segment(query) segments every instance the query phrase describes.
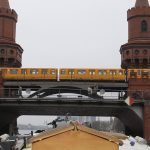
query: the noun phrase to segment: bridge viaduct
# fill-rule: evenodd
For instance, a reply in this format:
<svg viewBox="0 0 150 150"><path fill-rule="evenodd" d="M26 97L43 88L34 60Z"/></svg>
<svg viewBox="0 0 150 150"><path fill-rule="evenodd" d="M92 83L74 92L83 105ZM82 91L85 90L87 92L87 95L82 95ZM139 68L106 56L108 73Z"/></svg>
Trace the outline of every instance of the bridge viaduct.
<svg viewBox="0 0 150 150"><path fill-rule="evenodd" d="M64 115L68 113L75 116L113 116L119 118L123 122L125 126L125 130L127 134L143 136L144 134L144 123L143 125L144 119L144 103L143 99L137 103L135 103L132 107L127 105L124 100L127 96L127 92L129 88L127 82L70 82L65 82L31 81L8 81L4 80L3 83L3 90L0 92L4 94L0 99L0 109L1 113L0 117L2 122L0 125L1 132L6 132L15 133L16 127L16 118L21 115ZM22 93L26 93L27 88L32 91L27 96L21 97L21 95L18 95L19 91L19 87L22 87ZM101 95L98 93L101 89L105 90L107 96ZM90 87L93 92L89 94L88 88ZM77 96L72 96L74 92ZM110 92L112 96L108 96ZM67 93L67 96L62 94Z"/></svg>

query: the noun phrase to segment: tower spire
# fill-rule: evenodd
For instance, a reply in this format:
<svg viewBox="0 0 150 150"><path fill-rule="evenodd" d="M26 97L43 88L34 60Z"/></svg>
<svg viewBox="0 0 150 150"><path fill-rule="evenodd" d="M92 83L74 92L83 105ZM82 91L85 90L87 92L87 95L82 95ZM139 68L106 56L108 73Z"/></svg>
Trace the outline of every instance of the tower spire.
<svg viewBox="0 0 150 150"><path fill-rule="evenodd" d="M135 7L141 7L146 6L144 7L149 7L149 1L147 0L136 0Z"/></svg>
<svg viewBox="0 0 150 150"><path fill-rule="evenodd" d="M10 9L9 0L0 0L0 8L5 8Z"/></svg>

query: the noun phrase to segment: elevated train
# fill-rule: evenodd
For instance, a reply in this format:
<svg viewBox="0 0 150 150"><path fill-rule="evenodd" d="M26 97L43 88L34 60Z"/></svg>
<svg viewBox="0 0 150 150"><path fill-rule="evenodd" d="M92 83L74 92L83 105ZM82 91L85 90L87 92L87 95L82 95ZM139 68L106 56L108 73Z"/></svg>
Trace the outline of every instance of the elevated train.
<svg viewBox="0 0 150 150"><path fill-rule="evenodd" d="M110 69L90 68L59 68L61 69L55 68L0 68L0 71L3 79L6 80L37 80L60 81L100 81L98 82L107 81L124 81L131 78L146 78L150 79L150 69L130 69L126 70L122 69Z"/></svg>

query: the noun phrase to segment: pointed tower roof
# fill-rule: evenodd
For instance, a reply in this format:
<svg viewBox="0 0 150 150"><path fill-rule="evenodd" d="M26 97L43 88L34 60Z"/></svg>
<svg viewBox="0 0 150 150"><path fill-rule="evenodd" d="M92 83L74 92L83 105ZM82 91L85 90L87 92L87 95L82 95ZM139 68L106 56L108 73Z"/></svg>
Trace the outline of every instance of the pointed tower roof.
<svg viewBox="0 0 150 150"><path fill-rule="evenodd" d="M141 7L146 6L144 7L149 7L149 3L148 0L136 0L135 7Z"/></svg>
<svg viewBox="0 0 150 150"><path fill-rule="evenodd" d="M5 8L10 9L9 0L0 0L0 8Z"/></svg>

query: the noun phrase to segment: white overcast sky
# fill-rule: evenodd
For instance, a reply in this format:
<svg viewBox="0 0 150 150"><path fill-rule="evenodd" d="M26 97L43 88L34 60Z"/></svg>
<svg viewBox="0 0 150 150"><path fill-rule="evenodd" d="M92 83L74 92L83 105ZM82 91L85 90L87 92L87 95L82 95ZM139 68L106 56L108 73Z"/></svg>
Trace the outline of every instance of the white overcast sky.
<svg viewBox="0 0 150 150"><path fill-rule="evenodd" d="M10 0L11 8L15 9L18 14L17 33L16 42L21 45L24 50L23 57L23 67L55 67L59 68L64 67L85 67L108 68L119 68L120 66L121 59L119 51L121 45L126 43L128 39L128 28L126 18L128 9L134 6L135 0ZM26 117L18 119L20 123L26 123L43 124L45 118L33 117Z"/></svg>
<svg viewBox="0 0 150 150"><path fill-rule="evenodd" d="M134 7L135 0L10 0L11 8L15 9L18 14L17 33L16 42L21 45L24 50L23 57L23 67L58 67L56 68L65 67L85 67L108 68L116 68L120 67L120 55L119 51L121 44L125 44L128 39L127 31L128 33L127 24L127 20L126 16L128 8Z"/></svg>

